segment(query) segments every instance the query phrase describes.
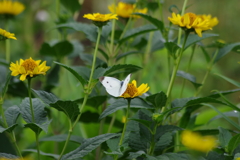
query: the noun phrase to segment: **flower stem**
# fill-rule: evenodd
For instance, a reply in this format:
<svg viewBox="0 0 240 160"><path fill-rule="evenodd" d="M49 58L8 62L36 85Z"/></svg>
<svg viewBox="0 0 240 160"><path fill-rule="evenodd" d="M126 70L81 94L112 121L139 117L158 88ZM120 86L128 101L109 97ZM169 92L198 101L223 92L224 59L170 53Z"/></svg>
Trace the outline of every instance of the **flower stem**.
<svg viewBox="0 0 240 160"><path fill-rule="evenodd" d="M203 87L203 86L205 83L208 76L211 71L214 64L215 59L219 50L220 49L217 49L213 56L212 60L211 60L207 69L207 71L205 75L201 84L202 84L197 90L194 95L195 97L198 96L198 95L201 91Z"/></svg>
<svg viewBox="0 0 240 160"><path fill-rule="evenodd" d="M40 151L39 138L39 134L38 133L34 133L36 134L36 142L37 150L38 160L40 160Z"/></svg>
<svg viewBox="0 0 240 160"><path fill-rule="evenodd" d="M97 55L98 47L99 44L102 31L102 29L100 26L98 29L98 35L95 49L93 58L92 67L91 71L90 76L87 87L85 91L85 94L83 102L79 109L79 113L80 112L77 117L74 123L73 122L73 126L71 122L69 122L70 125L67 139L66 140L64 146L64 148L63 148L59 158L57 159L59 160L61 159L63 154L64 154L66 148L71 136L72 132L74 128L78 122L82 114L83 108L85 107L88 97L92 91L92 87L91 84L93 75L95 68L95 64ZM71 121L70 119L69 121Z"/></svg>
<svg viewBox="0 0 240 160"><path fill-rule="evenodd" d="M181 39L182 29L180 28L179 27L178 38L177 44L179 45L181 43ZM188 0L184 0L184 3L182 9L181 16L183 16L185 12L187 1L188 3Z"/></svg>
<svg viewBox="0 0 240 160"><path fill-rule="evenodd" d="M6 41L6 61L9 62L10 62L10 41L8 38ZM5 30L8 31L9 31L9 24L7 20L6 23Z"/></svg>
<svg viewBox="0 0 240 160"><path fill-rule="evenodd" d="M156 131L158 125L159 124L155 123L154 128L152 133L151 144L149 151L149 155L153 155L155 148L155 143L156 145L155 141L155 137Z"/></svg>
<svg viewBox="0 0 240 160"><path fill-rule="evenodd" d="M192 50L192 51L188 64L186 71L187 73L189 71L191 64L194 53L195 52L196 44L194 44ZM185 85L186 79L183 79L182 87L181 90L180 97L182 97Z"/></svg>
<svg viewBox="0 0 240 160"><path fill-rule="evenodd" d="M31 112L32 118L32 122L35 123L34 111L33 108L31 94L31 79L33 78L28 78L28 88L29 100Z"/></svg>
<svg viewBox="0 0 240 160"><path fill-rule="evenodd" d="M170 82L168 87L167 94L167 101L166 105L168 105L170 98L172 89L175 79L177 73L181 60L184 50L187 39L190 32L186 31L185 34L184 41L182 47L180 51L180 53L177 59L175 60L175 64L173 70ZM164 111L165 107L163 107L162 110L163 113Z"/></svg>
<svg viewBox="0 0 240 160"><path fill-rule="evenodd" d="M128 103L128 104L126 116L126 122L124 124L123 130L121 136L118 146L120 147L122 145L125 133L127 124L128 122L129 115L130 107L131 98L129 98L127 99ZM118 155L116 155L114 159L115 160L119 159L118 158Z"/></svg>
<svg viewBox="0 0 240 160"><path fill-rule="evenodd" d="M110 133L116 118L116 113L113 113L113 115L109 126L108 129L107 133Z"/></svg>

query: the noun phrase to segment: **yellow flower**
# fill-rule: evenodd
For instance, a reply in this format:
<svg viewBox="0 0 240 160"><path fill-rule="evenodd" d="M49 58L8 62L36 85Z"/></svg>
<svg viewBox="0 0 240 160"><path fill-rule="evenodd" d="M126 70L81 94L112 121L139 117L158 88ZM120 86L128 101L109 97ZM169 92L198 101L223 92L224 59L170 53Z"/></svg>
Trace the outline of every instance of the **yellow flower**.
<svg viewBox="0 0 240 160"><path fill-rule="evenodd" d="M50 68L49 66L46 66L46 62L45 60L42 64L40 59L36 61L34 60L30 57L30 58L25 60L21 59L20 58L20 62L16 61L16 64L12 62L10 65L10 70L12 71L11 75L14 76L21 75L20 78L21 81L23 81L25 80L27 76L32 77L41 74L45 75L46 73Z"/></svg>
<svg viewBox="0 0 240 160"><path fill-rule="evenodd" d="M92 14L86 14L82 17L89 19L93 21L104 22L108 21L112 19L116 19L117 20L118 19L116 14L106 14L94 13Z"/></svg>
<svg viewBox="0 0 240 160"><path fill-rule="evenodd" d="M197 15L193 13L187 13L182 16L178 14L176 15L173 11L172 16L173 17L168 17L169 21L170 21L174 24L189 30L191 31L195 31L198 35L200 37L202 37L202 31L211 30L212 28L213 27L218 24L218 20L216 17L212 18L211 19L211 15Z"/></svg>
<svg viewBox="0 0 240 160"><path fill-rule="evenodd" d="M237 158L236 159L236 160L240 160L240 157L239 157Z"/></svg>
<svg viewBox="0 0 240 160"><path fill-rule="evenodd" d="M8 32L7 31L0 28L0 40L11 39L17 40L15 36L15 34Z"/></svg>
<svg viewBox="0 0 240 160"><path fill-rule="evenodd" d="M198 133L187 130L184 130L181 136L181 141L183 145L191 149L203 152L208 152L210 151L217 146L216 138L212 136L202 136L199 134Z"/></svg>
<svg viewBox="0 0 240 160"><path fill-rule="evenodd" d="M126 116L123 116L121 121L122 123L126 123L127 119Z"/></svg>
<svg viewBox="0 0 240 160"><path fill-rule="evenodd" d="M129 83L126 90L120 97L129 98L133 98L138 96L142 96L141 95L149 90L148 84L141 84L137 89L137 84L136 80L134 80L130 83Z"/></svg>
<svg viewBox="0 0 240 160"><path fill-rule="evenodd" d="M0 3L0 14L5 15L12 15L14 16L20 14L25 8L25 6L21 3L16 1L8 0L1 0Z"/></svg>
<svg viewBox="0 0 240 160"><path fill-rule="evenodd" d="M117 6L116 6L113 4L109 6L108 5L108 9L113 13L115 13L119 16L125 18L130 18L128 17L132 16L136 18L140 17L139 16L133 15L131 14L136 12L140 13L144 13L143 14L147 13L148 9L147 11L147 8L141 9L137 9L135 4L130 4L122 2L119 2Z"/></svg>

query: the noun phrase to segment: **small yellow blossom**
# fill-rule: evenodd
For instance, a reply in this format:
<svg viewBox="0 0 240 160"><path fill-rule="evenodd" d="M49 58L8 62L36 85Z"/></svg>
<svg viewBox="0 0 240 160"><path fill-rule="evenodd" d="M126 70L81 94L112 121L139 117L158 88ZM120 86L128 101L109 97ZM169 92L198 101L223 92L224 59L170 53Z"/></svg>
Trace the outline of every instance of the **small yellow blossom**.
<svg viewBox="0 0 240 160"><path fill-rule="evenodd" d="M111 20L112 19L116 19L117 20L118 19L116 14L106 14L94 13L92 14L86 14L82 17L89 19L93 21L105 22Z"/></svg>
<svg viewBox="0 0 240 160"><path fill-rule="evenodd" d="M117 6L116 6L113 4L109 6L108 5L108 9L113 13L115 13L119 16L124 18L128 18L132 16L133 17L137 18L140 16L132 15L132 13L141 13L146 14L148 10L146 9L148 8L138 9L137 9L135 4L131 4L122 2L119 2Z"/></svg>
<svg viewBox="0 0 240 160"><path fill-rule="evenodd" d="M14 76L22 75L20 77L21 82L22 81L23 81L28 77L26 76L32 77L41 74L45 75L46 73L50 68L49 66L46 66L46 62L45 60L42 64L40 59L36 61L34 60L30 57L30 58L25 60L21 59L20 59L19 63L17 60L16 63L16 64L12 62L9 69L12 71L11 75Z"/></svg>
<svg viewBox="0 0 240 160"><path fill-rule="evenodd" d="M178 14L176 15L173 11L172 16L173 17L168 17L169 21L170 21L174 24L184 28L185 29L187 29L191 31L195 31L198 35L200 37L202 37L202 31L211 30L213 29L211 28L218 24L218 20L216 17L212 18L211 15L197 15L193 13L187 13L182 16Z"/></svg>
<svg viewBox="0 0 240 160"><path fill-rule="evenodd" d="M11 39L17 40L14 33L7 32L7 31L0 28L0 40Z"/></svg>
<svg viewBox="0 0 240 160"><path fill-rule="evenodd" d="M206 153L210 151L217 146L216 138L212 136L202 136L199 134L198 133L187 130L184 130L181 136L181 140L182 144L190 149L199 151L204 152Z"/></svg>
<svg viewBox="0 0 240 160"><path fill-rule="evenodd" d="M11 15L15 16L21 13L25 8L25 6L21 3L16 1L8 0L1 0L0 3L0 15Z"/></svg>
<svg viewBox="0 0 240 160"><path fill-rule="evenodd" d="M121 121L122 123L126 123L127 119L126 116L123 116Z"/></svg>
<svg viewBox="0 0 240 160"><path fill-rule="evenodd" d="M137 84L136 80L134 80L130 83L129 83L126 90L120 97L129 98L133 98L139 96L140 96L144 93L148 91L150 87L148 87L148 84L141 84L137 89Z"/></svg>
<svg viewBox="0 0 240 160"><path fill-rule="evenodd" d="M237 158L236 159L236 160L240 160L240 157L239 157Z"/></svg>

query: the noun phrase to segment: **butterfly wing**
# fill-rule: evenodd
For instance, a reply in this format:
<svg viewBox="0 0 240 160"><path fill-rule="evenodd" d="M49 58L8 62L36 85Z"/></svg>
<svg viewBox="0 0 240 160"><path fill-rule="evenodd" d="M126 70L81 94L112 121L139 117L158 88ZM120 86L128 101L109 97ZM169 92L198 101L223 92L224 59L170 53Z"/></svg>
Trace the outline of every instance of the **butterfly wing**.
<svg viewBox="0 0 240 160"><path fill-rule="evenodd" d="M123 82L122 85L120 89L120 97L126 90L131 77L131 74L130 74L125 78L126 79L121 82Z"/></svg>
<svg viewBox="0 0 240 160"><path fill-rule="evenodd" d="M115 78L111 77L104 76L104 77L99 78L100 81L105 88L107 92L111 95L115 97L119 97L121 86L121 81Z"/></svg>

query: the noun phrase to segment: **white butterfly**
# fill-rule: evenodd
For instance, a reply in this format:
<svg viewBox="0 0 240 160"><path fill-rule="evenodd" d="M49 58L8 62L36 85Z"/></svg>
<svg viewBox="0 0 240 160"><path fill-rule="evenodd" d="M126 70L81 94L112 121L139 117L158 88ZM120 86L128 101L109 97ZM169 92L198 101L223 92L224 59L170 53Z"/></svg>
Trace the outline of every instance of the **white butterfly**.
<svg viewBox="0 0 240 160"><path fill-rule="evenodd" d="M130 74L122 81L121 81L115 78L111 77L103 76L105 77L100 77L99 79L102 84L105 88L107 92L111 95L115 97L119 97L120 96L126 91L128 84L130 80L131 74Z"/></svg>

